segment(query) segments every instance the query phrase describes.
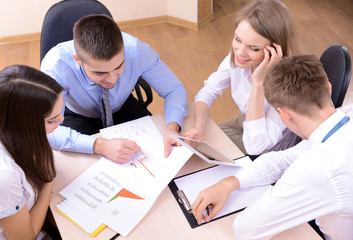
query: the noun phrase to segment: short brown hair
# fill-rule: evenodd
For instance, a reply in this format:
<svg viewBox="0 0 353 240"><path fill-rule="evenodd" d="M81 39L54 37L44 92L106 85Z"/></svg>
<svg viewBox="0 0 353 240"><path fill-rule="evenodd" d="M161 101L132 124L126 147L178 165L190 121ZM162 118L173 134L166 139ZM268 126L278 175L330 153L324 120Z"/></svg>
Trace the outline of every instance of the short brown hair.
<svg viewBox="0 0 353 240"><path fill-rule="evenodd" d="M280 61L270 68L266 75L264 83L264 90L266 99L274 108L281 107L286 107L300 114L308 116L313 116L317 110L332 104L330 93L330 89L327 76L323 68L321 63L315 55L303 55L299 56L287 57L280 60Z"/></svg>
<svg viewBox="0 0 353 240"><path fill-rule="evenodd" d="M123 50L124 45L123 42L122 34L118 26L113 19L105 15L89 15L82 18L75 23L73 31L74 44L76 53L81 60L87 62L91 58L98 60L109 60L111 59Z"/></svg>
<svg viewBox="0 0 353 240"><path fill-rule="evenodd" d="M0 141L14 160L21 168L24 172L28 181L39 192L44 184L51 181L55 178L56 173L53 160L53 154L47 138L44 119L51 113L56 102L63 89L55 80L46 74L34 68L22 65L14 65L3 69L0 73Z"/></svg>
<svg viewBox="0 0 353 240"><path fill-rule="evenodd" d="M254 0L248 4L236 15L235 22L236 28L242 20L247 20L254 29L258 34L271 41L280 45L282 49L283 56L288 56L292 55L295 43L296 30L295 25L294 18L289 10L281 1L277 0ZM231 63L235 66L234 59L234 53L235 52L231 51Z"/></svg>

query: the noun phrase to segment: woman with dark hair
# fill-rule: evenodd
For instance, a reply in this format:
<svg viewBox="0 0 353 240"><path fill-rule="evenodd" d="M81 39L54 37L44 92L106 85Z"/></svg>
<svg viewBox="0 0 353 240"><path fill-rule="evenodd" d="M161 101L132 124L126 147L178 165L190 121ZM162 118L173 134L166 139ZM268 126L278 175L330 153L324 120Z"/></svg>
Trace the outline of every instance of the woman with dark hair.
<svg viewBox="0 0 353 240"><path fill-rule="evenodd" d="M38 70L24 65L14 65L6 68L0 72L0 197L0 239L35 239L40 232L46 216L49 204L53 181L56 175L52 151L47 139L47 134L53 131L63 119L61 112L63 105L62 87L52 78Z"/></svg>

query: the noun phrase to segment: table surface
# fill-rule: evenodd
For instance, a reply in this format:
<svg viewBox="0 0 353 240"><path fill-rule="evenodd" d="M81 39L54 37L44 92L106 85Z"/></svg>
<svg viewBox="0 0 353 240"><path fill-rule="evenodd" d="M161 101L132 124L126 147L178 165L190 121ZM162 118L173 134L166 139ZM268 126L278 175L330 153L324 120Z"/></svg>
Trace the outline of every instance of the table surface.
<svg viewBox="0 0 353 240"><path fill-rule="evenodd" d="M152 207L146 215L132 231L125 237L120 236L116 239L127 239L131 240L144 239L166 239L170 240L177 239L234 239L232 227L232 224L237 214L228 216L199 227L192 230L179 207L168 186L162 192ZM93 238L91 236L70 221L56 210L56 206L60 201L64 199L58 192L65 187L94 163L100 158L96 155L54 151L54 155L57 172L57 176L54 183L50 207L61 235L64 240L69 239L109 239L115 236L116 232L108 227L105 228ZM235 158L244 155L211 119L209 119L206 137L206 141L221 151L230 158ZM295 239L321 239L309 225L306 223L276 235L273 239L284 239L288 240ZM211 166L193 154L176 176L179 176ZM159 130L163 134L165 130L165 118L163 113L151 117ZM194 121L191 107L188 108L189 115L184 121L182 134L192 127Z"/></svg>

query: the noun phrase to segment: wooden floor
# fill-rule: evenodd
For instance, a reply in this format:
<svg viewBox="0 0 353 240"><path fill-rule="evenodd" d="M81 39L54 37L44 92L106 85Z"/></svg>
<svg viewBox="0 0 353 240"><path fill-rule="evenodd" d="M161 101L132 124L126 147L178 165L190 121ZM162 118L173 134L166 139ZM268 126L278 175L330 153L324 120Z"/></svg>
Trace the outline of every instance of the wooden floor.
<svg viewBox="0 0 353 240"><path fill-rule="evenodd" d="M214 7L215 17L205 27L198 31L191 30L166 23L147 26L126 28L122 30L135 36L149 44L159 53L162 60L168 65L184 84L188 94L188 102L193 102L195 96L199 89L203 86L203 82L217 67L230 50L234 29L233 18L236 12L251 0L214 0ZM346 46L353 57L353 0L283 0L293 14L296 21L302 53L307 54L313 54L319 57L325 49L331 45L337 44ZM32 42L0 45L0 68L13 64L26 64L39 68L39 41ZM212 106L211 117L218 123L234 117L238 114L238 110L230 95L230 91L226 90L222 97L218 98ZM163 111L163 100L156 95L150 108L153 114ZM353 102L353 92L351 85L344 103Z"/></svg>

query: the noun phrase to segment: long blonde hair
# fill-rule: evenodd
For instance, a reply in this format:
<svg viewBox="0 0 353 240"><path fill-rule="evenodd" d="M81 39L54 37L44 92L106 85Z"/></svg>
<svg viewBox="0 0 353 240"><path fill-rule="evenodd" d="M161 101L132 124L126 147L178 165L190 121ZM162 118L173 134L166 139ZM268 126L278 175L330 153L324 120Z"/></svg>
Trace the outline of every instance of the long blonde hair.
<svg viewBox="0 0 353 240"><path fill-rule="evenodd" d="M236 28L240 22L244 20L248 21L257 33L264 37L272 42L279 44L282 48L283 56L289 56L293 54L294 45L296 34L296 29L294 19L290 11L281 1L277 0L254 0L248 4L236 15L235 22ZM231 62L234 66L234 53L232 49L231 54Z"/></svg>

